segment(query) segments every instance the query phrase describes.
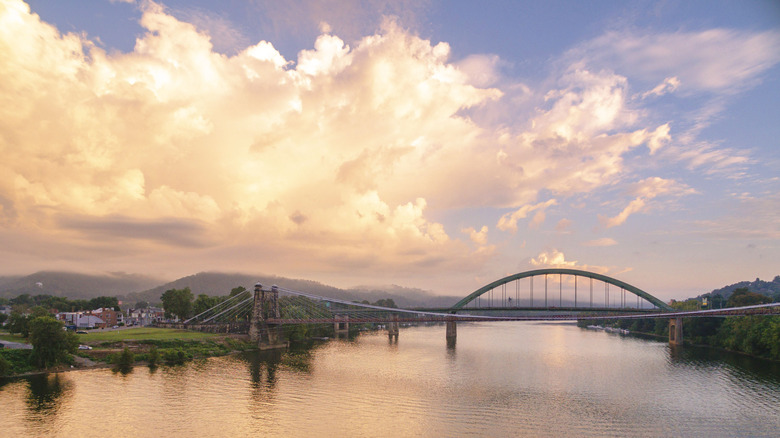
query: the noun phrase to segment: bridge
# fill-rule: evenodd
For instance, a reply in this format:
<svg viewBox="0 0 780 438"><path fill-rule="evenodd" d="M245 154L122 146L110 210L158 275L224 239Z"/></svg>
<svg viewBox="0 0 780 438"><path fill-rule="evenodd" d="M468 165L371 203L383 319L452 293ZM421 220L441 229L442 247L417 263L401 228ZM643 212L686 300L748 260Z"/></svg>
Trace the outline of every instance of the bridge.
<svg viewBox="0 0 780 438"><path fill-rule="evenodd" d="M576 269L550 268L528 271L508 276L481 287L448 308L426 308L404 309L358 303L340 299L324 297L276 286L265 288L259 283L255 285L254 292L246 291L229 298L215 306L181 323L167 325L180 328L216 332L247 333L260 349L280 348L288 346L283 329L292 325L311 324L332 324L336 335L348 332L350 324L380 324L386 327L389 337L397 339L400 324L441 322L446 324L446 336L448 343L455 341L457 334L456 322L473 321L548 321L651 318L669 319L669 342L674 345L682 344L682 317L763 315L780 314L780 303L747 307L676 312L656 297L632 285L604 275Z"/></svg>

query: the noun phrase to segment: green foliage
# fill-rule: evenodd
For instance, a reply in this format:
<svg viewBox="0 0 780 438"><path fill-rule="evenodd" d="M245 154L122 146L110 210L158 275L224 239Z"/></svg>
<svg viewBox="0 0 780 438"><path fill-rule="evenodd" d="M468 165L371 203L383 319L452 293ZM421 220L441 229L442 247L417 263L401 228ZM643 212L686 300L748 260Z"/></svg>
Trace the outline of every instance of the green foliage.
<svg viewBox="0 0 780 438"><path fill-rule="evenodd" d="M192 356L181 350L177 349L173 349L169 350L164 350L162 357L166 364L173 365L179 365L192 358Z"/></svg>
<svg viewBox="0 0 780 438"><path fill-rule="evenodd" d="M25 338L29 336L29 325L30 319L28 315L23 314L15 311L10 314L8 325L7 323L6 327L11 334L19 333Z"/></svg>
<svg viewBox="0 0 780 438"><path fill-rule="evenodd" d="M767 296L751 292L746 288L742 288L737 288L732 294L727 301L727 307L742 307L746 306L771 303L773 299Z"/></svg>
<svg viewBox="0 0 780 438"><path fill-rule="evenodd" d="M199 294L193 305L193 313L196 315L200 314L213 307L220 303L223 300L219 297L211 297L205 294Z"/></svg>
<svg viewBox="0 0 780 438"><path fill-rule="evenodd" d="M10 372L7 374L0 373L0 375L11 375L25 373L34 370L34 367L31 362L32 350L22 349L0 349L0 355L10 366Z"/></svg>
<svg viewBox="0 0 780 438"><path fill-rule="evenodd" d="M114 358L114 364L121 370L127 370L131 368L135 360L135 356L126 346L121 353Z"/></svg>
<svg viewBox="0 0 780 438"><path fill-rule="evenodd" d="M30 311L30 318L33 319L39 317L51 316L50 312L45 307L41 306L34 306Z"/></svg>
<svg viewBox="0 0 780 438"><path fill-rule="evenodd" d="M5 358L3 355L0 355L0 376L9 376L13 374L13 371L11 363L7 360Z"/></svg>
<svg viewBox="0 0 780 438"><path fill-rule="evenodd" d="M0 326L8 319L8 315L4 313L0 313Z"/></svg>
<svg viewBox="0 0 780 438"><path fill-rule="evenodd" d="M372 304L372 305L383 307L393 308L397 308L397 305L395 304L393 299L387 298L389 299L381 299Z"/></svg>
<svg viewBox="0 0 780 438"><path fill-rule="evenodd" d="M40 368L45 368L56 365L63 362L67 362L70 358L68 353L74 353L78 345L78 339L75 334L69 331L63 330L63 324L52 317L48 316L39 316L30 321L30 331L29 340L33 347L32 359L34 364Z"/></svg>
<svg viewBox="0 0 780 438"><path fill-rule="evenodd" d="M232 289L231 290L229 297L233 297L246 291L246 287L245 289L243 286L239 286Z"/></svg>
<svg viewBox="0 0 780 438"><path fill-rule="evenodd" d="M193 295L189 287L185 287L184 289L170 289L163 293L161 297L166 317L176 316L183 320L189 317L192 313Z"/></svg>
<svg viewBox="0 0 780 438"><path fill-rule="evenodd" d="M117 297L100 296L89 300L88 305L90 310L101 308L109 308L113 309L118 306L118 301Z"/></svg>
<svg viewBox="0 0 780 438"><path fill-rule="evenodd" d="M771 359L780 360L780 316L748 316L744 317L731 317L726 319L718 333L718 345L730 350L738 351L757 356L766 357Z"/></svg>
<svg viewBox="0 0 780 438"><path fill-rule="evenodd" d="M139 301L135 304L134 308L137 309L142 309L147 308L149 307L149 303L146 301Z"/></svg>
<svg viewBox="0 0 780 438"><path fill-rule="evenodd" d="M146 359L148 363L151 367L157 366L161 359L161 356L156 346L152 346L149 351L147 355Z"/></svg>

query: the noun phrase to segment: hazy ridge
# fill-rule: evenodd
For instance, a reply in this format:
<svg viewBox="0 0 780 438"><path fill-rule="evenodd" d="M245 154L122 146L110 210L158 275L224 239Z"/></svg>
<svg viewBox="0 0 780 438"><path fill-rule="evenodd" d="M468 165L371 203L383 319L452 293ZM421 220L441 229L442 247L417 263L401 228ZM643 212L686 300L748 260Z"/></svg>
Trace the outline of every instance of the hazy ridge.
<svg viewBox="0 0 780 438"><path fill-rule="evenodd" d="M189 287L195 296L201 294L214 295L227 295L234 287L241 286L251 290L257 281L266 286L275 284L288 289L297 290L316 295L348 300L367 300L371 302L381 299L391 298L400 306L408 307L423 306L452 306L460 297L438 296L424 290L393 285L387 286L364 286L348 289L343 289L323 284L315 281L266 275L254 275L239 273L204 272L184 277L168 282L158 279L135 274L115 273L96 275L48 271L42 271L26 276L8 276L0 277L0 297L12 298L22 294L59 296L71 299L89 299L99 296L117 296L124 304L131 306L140 301L159 303L161 295L167 290Z"/></svg>

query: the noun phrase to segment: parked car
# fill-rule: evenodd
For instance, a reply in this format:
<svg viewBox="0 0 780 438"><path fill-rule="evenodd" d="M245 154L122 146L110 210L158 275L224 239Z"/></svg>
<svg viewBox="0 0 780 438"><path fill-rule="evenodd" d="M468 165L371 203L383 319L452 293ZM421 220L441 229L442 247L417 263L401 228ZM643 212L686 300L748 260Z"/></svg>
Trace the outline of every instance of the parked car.
<svg viewBox="0 0 780 438"><path fill-rule="evenodd" d="M80 334L88 334L88 332L83 330L79 330L75 333Z"/></svg>
<svg viewBox="0 0 780 438"><path fill-rule="evenodd" d="M79 345L78 349L81 350L91 350L92 348L91 346L87 345Z"/></svg>

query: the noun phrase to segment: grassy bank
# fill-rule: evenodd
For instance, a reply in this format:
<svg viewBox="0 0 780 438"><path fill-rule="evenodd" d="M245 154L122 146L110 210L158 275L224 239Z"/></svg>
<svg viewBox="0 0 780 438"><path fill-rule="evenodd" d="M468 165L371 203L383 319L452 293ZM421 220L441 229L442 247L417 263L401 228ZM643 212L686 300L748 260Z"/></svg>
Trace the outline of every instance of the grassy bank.
<svg viewBox="0 0 780 438"><path fill-rule="evenodd" d="M79 334L79 339L82 343L105 342L136 341L159 340L203 340L213 338L220 338L219 334L197 332L182 330L147 327L136 328L106 331L94 330L87 333L89 334Z"/></svg>
<svg viewBox="0 0 780 438"><path fill-rule="evenodd" d="M192 359L226 355L236 351L242 351L254 348L252 343L234 336L172 329L156 328L136 328L131 329L97 332L79 335L81 343L92 346L93 350L79 350L77 355L96 361L106 363L119 363L121 354L127 350L126 357L129 352L134 362L150 362L150 356L159 357L159 361L152 359L151 362L177 364Z"/></svg>

